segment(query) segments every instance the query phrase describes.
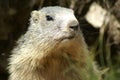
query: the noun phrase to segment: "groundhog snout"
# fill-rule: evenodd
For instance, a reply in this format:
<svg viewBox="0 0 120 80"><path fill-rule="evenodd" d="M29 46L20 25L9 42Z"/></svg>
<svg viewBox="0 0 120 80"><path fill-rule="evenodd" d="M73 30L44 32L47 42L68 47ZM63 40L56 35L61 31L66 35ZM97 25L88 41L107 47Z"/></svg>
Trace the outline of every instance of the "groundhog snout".
<svg viewBox="0 0 120 80"><path fill-rule="evenodd" d="M69 19L71 20L68 20L68 22L67 26L69 30L69 31L74 32L78 31L79 25L78 21L74 19L73 20Z"/></svg>
<svg viewBox="0 0 120 80"><path fill-rule="evenodd" d="M75 32L79 30L78 29L79 25L77 24L78 25L70 26L69 25L70 30Z"/></svg>
<svg viewBox="0 0 120 80"><path fill-rule="evenodd" d="M77 24L75 25L69 26L69 32L70 38L74 38L76 34L78 31L79 25Z"/></svg>

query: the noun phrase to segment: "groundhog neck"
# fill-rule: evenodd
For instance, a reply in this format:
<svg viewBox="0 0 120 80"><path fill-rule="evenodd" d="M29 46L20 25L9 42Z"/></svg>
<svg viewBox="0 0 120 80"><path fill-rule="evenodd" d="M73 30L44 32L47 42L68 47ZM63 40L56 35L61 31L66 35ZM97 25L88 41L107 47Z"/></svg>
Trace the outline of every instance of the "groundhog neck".
<svg viewBox="0 0 120 80"><path fill-rule="evenodd" d="M55 55L53 52L53 55L48 56L44 58L41 60L41 64L43 65L43 68L40 69L41 75L45 78L50 78L48 79L44 79L47 80L55 80L53 79L62 80L70 80L66 77L67 75L70 79L70 75L73 76L72 74L77 74L77 72L75 72L75 71L72 67L70 63L74 62L72 63L75 63L72 65L77 64L77 61L73 60L70 56L71 55L64 55L64 53L62 53ZM68 56L70 58L68 59ZM70 60L71 61L67 61L69 60Z"/></svg>
<svg viewBox="0 0 120 80"><path fill-rule="evenodd" d="M67 47L62 47L60 51L55 51L57 52L49 53L51 54L41 59L41 63L43 66L43 67L40 72L41 72L41 73L45 78L45 76L49 76L49 79L46 80L54 80L55 78L56 75L58 79L63 80L69 80L73 79L74 80L76 77L73 76L80 74L77 72L82 69L84 68L84 70L86 65L85 61L86 63L85 59L87 50L86 48L85 50L86 46L84 43L84 42L80 44L77 43L80 43L76 41L76 43L74 40L72 43L71 41L71 46L67 45L65 46ZM64 77L65 76L66 76L67 74L68 78ZM78 79L76 80L82 80L77 77ZM76 68L73 68L73 64L74 66ZM78 69L78 71L77 71L74 69ZM55 76L54 77L54 78L51 77ZM68 79L69 78L70 78L72 79ZM58 77L59 75L59 79ZM71 77L72 75L72 78Z"/></svg>

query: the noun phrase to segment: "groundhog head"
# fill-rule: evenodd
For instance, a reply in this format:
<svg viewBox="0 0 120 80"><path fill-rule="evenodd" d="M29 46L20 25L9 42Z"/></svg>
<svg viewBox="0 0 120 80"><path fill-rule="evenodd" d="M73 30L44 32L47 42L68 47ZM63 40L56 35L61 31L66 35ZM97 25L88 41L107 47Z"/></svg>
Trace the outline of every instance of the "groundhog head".
<svg viewBox="0 0 120 80"><path fill-rule="evenodd" d="M32 18L31 19L31 25L33 26L37 26L32 28L37 28L33 30L37 30L40 33L45 34L45 33L47 34L43 36L47 36L48 35L51 39L51 37L55 39L55 40L68 39L72 38L74 37L76 32L78 29L78 24L79 26L77 19L75 18L73 10L65 8L59 7L46 7L48 8L44 8L38 11L33 11L31 14Z"/></svg>
<svg viewBox="0 0 120 80"><path fill-rule="evenodd" d="M50 50L57 50L59 46L60 48L62 45L62 47L68 43L68 44L72 43L69 41L71 41L77 37L80 30L79 28L79 24L75 16L74 17L74 13L72 9L65 8L61 7L57 7L58 6L54 7L48 7L42 8L42 9L37 11L33 11L31 14L30 25L27 33L25 34L28 36L27 34L28 33L31 39L27 40L27 42L30 40L32 40L32 42L36 47L37 45L40 46L36 48L38 48L45 53L46 52L50 52Z"/></svg>

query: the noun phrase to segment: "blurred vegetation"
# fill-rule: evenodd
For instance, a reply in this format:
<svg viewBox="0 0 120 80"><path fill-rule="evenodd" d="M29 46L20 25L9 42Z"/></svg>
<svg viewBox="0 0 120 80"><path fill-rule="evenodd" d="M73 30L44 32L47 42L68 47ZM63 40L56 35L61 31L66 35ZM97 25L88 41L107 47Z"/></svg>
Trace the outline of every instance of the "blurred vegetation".
<svg viewBox="0 0 120 80"><path fill-rule="evenodd" d="M120 24L120 0L0 0L0 80L7 80L8 74L6 70L7 64L7 58L9 57L10 53L10 52L15 44L15 42L20 36L20 35L24 34L27 29L29 21L30 13L32 10L39 9L46 6L61 6L69 8L72 8L75 12L75 14L77 18L78 19L82 30L86 41L95 61L97 62L97 64L101 70L104 70L108 68L110 69L102 76L104 79L105 80L120 80L120 26L113 25L114 19L111 18L109 23L107 25L103 25L103 27L99 28L95 28L85 20L85 17L84 17L88 11L90 6L93 2L95 2L99 4L111 14L115 16L115 17L118 21ZM95 79L89 79L92 80L97 80Z"/></svg>

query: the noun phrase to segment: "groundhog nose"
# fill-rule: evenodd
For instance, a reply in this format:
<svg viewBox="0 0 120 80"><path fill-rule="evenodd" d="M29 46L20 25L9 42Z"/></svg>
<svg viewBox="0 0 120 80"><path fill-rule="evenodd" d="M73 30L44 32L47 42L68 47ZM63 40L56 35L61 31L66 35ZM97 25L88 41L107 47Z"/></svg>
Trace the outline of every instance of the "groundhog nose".
<svg viewBox="0 0 120 80"><path fill-rule="evenodd" d="M70 29L74 31L77 31L79 26L80 25L75 25L73 26L69 26Z"/></svg>

